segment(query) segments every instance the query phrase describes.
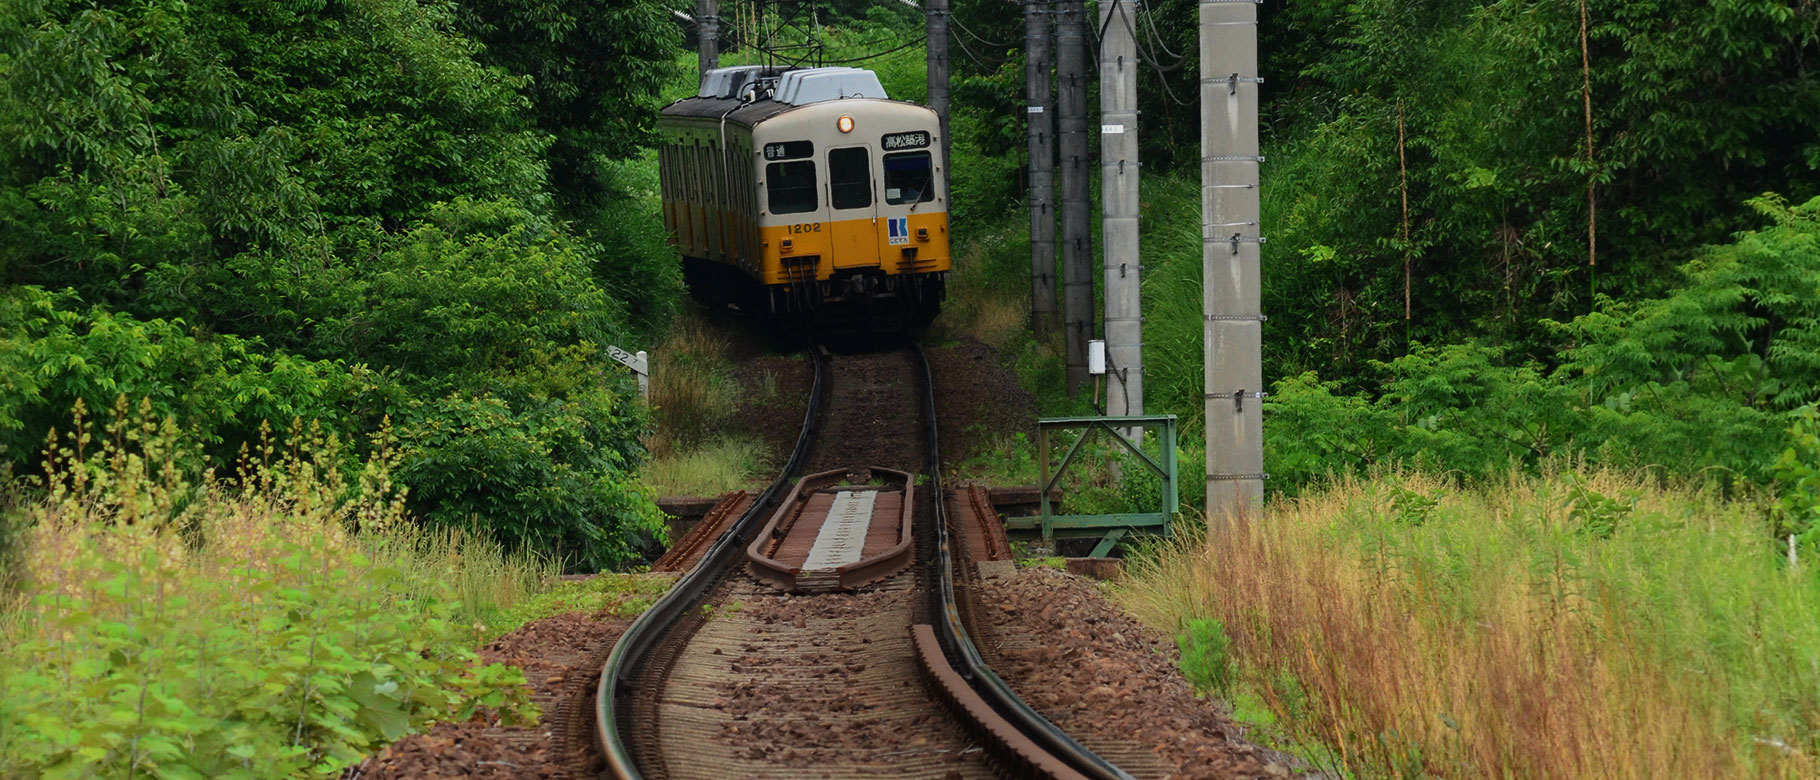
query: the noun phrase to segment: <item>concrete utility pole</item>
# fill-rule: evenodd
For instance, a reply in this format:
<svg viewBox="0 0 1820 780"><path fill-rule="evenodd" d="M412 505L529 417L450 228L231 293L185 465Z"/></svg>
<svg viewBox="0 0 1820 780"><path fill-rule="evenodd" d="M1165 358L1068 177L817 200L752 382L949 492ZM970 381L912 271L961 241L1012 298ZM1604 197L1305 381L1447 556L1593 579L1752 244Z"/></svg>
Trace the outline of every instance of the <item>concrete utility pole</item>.
<svg viewBox="0 0 1820 780"><path fill-rule="evenodd" d="M1055 0L1024 0L1029 174L1029 210L1031 253L1031 312L1033 329L1038 342L1049 342L1060 327L1057 308L1054 195L1054 122L1051 73L1052 61L1050 25L1053 21Z"/></svg>
<svg viewBox="0 0 1820 780"><path fill-rule="evenodd" d="M1257 7L1253 0L1203 0L1199 2L1203 165L1203 284L1207 466L1207 511L1210 524L1217 529L1243 517L1256 517L1262 502L1262 399L1260 281L1260 250L1264 239L1260 230L1259 89L1262 81L1257 72Z"/></svg>
<svg viewBox="0 0 1820 780"><path fill-rule="evenodd" d="M697 0L698 48L698 78L718 67L718 34L720 26L720 18L718 14L718 0Z"/></svg>
<svg viewBox="0 0 1820 780"><path fill-rule="evenodd" d="M948 28L950 11L948 0L925 0L927 93L928 105L939 116L942 156L943 196L950 197L948 185L951 166L950 148Z"/></svg>
<svg viewBox="0 0 1820 780"><path fill-rule="evenodd" d="M1100 0L1100 29L1104 31L1100 48L1101 161L1101 190L1104 279L1104 331L1108 359L1107 411L1112 416L1143 414L1142 322L1140 284L1138 103L1137 88L1138 61L1135 37L1137 5L1133 0Z"/></svg>
<svg viewBox="0 0 1820 780"><path fill-rule="evenodd" d="M1074 396L1090 382L1087 363L1087 343L1093 334L1092 249L1090 245L1087 128L1087 96L1083 0L1060 0L1056 35L1062 208L1063 300L1066 376L1069 395Z"/></svg>

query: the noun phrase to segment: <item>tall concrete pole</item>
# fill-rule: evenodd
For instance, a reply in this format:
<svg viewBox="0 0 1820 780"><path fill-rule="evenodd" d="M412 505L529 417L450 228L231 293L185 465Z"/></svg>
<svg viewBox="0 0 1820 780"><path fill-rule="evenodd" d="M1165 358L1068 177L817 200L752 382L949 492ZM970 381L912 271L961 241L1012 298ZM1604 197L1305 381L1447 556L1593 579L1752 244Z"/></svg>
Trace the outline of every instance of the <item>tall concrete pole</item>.
<svg viewBox="0 0 1820 780"><path fill-rule="evenodd" d="M720 26L720 18L718 14L718 0L697 0L698 46L698 61L699 77L718 67L718 34Z"/></svg>
<svg viewBox="0 0 1820 780"><path fill-rule="evenodd" d="M1203 213L1203 289L1207 460L1207 514L1215 530L1243 517L1256 517L1263 499L1260 250L1264 239L1260 230L1259 88L1262 80L1257 73L1257 5L1251 0L1203 0L1199 3L1200 29Z"/></svg>
<svg viewBox="0 0 1820 780"><path fill-rule="evenodd" d="M1090 202L1088 166L1086 55L1083 0L1059 0L1057 29L1058 120L1060 141L1063 291L1063 310L1067 388L1072 397L1090 382L1087 364L1087 342L1093 335L1093 291L1089 215Z"/></svg>
<svg viewBox="0 0 1820 780"><path fill-rule="evenodd" d="M949 59L948 54L949 0L925 0L926 41L927 105L939 115L942 156L943 197L951 198L947 184L951 177L949 98Z"/></svg>
<svg viewBox="0 0 1820 780"><path fill-rule="evenodd" d="M1100 0L1100 29L1104 31L1100 49L1101 161L1101 190L1104 281L1104 331L1108 359L1107 410L1110 415L1134 415L1143 413L1142 323L1140 285L1138 102L1137 85L1138 61L1135 37L1137 5L1133 0Z"/></svg>
<svg viewBox="0 0 1820 780"><path fill-rule="evenodd" d="M1033 330L1039 342L1050 342L1060 327L1057 304L1054 192L1054 112L1052 78L1051 25L1054 15L1055 0L1024 0L1029 176L1029 211L1031 254L1031 310Z"/></svg>

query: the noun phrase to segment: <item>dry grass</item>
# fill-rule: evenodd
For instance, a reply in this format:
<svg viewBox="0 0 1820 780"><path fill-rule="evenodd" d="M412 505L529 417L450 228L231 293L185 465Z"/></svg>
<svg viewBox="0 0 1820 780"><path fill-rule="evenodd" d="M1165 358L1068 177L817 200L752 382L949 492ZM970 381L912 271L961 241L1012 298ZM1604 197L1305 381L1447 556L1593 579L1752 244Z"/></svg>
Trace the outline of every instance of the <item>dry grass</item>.
<svg viewBox="0 0 1820 780"><path fill-rule="evenodd" d="M984 236L966 243L955 256L948 282L948 297L939 320L940 327L950 334L970 336L995 347L1004 348L1024 338L1029 326L1029 280L1026 260L1019 278L1009 280L993 272L994 266L1003 267L1005 262L994 263L992 255L1019 251L1028 256L1028 241L1018 239L1023 229L1021 225L998 229L999 234Z"/></svg>
<svg viewBox="0 0 1820 780"><path fill-rule="evenodd" d="M763 464L764 450L759 442L720 437L717 432L737 410L744 392L724 354L728 344L711 326L695 315L685 315L653 356L651 399L657 428L644 442L653 456L642 469L643 480L660 495L714 495L748 486ZM753 392L761 403L776 397L778 390L776 377L768 372L760 376Z"/></svg>
<svg viewBox="0 0 1820 780"><path fill-rule="evenodd" d="M1692 493L1656 489L1621 474L1512 479L1496 487L1457 492L1436 479L1409 474L1340 482L1296 500L1278 502L1209 542L1183 542L1139 565L1123 593L1130 608L1152 623L1179 632L1189 619L1213 617L1224 623L1245 683L1298 738L1327 745L1342 771L1362 775L1481 777L1674 777L1813 776L1820 731L1820 581L1812 566L1791 575L1770 549L1751 508Z"/></svg>
<svg viewBox="0 0 1820 780"><path fill-rule="evenodd" d="M727 343L697 316L680 317L670 336L653 352L650 393L657 429L645 442L655 458L662 458L681 453L710 440L714 426L722 422L737 409L741 391L724 354Z"/></svg>

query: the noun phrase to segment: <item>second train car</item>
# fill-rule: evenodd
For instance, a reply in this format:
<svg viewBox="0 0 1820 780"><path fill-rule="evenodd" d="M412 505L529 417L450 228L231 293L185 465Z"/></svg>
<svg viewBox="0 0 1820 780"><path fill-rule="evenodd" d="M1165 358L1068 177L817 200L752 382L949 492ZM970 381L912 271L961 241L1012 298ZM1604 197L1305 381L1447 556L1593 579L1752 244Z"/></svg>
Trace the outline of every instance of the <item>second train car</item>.
<svg viewBox="0 0 1820 780"><path fill-rule="evenodd" d="M943 154L937 114L925 106L888 99L875 74L863 69L830 67L794 69L748 66L710 70L697 94L664 108L659 121L663 218L683 259L685 280L695 297L713 305L730 304L753 313L805 317L820 324L864 324L872 328L914 328L927 324L939 310L951 264Z"/></svg>

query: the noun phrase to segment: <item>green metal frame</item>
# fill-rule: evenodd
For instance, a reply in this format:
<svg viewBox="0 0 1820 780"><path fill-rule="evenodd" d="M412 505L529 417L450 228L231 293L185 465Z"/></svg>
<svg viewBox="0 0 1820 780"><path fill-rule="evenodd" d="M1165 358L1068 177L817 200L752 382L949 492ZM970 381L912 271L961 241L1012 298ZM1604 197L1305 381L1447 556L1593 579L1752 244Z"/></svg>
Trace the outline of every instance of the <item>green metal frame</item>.
<svg viewBox="0 0 1820 780"><path fill-rule="evenodd" d="M1044 541L1060 537L1101 537L1092 556L1103 557L1125 536L1134 531L1150 531L1169 537L1171 521L1179 509L1179 487L1176 451L1176 416L1172 415L1047 418L1038 420L1038 446L1041 478L1039 527ZM1056 515L1049 496L1059 482L1062 473L1080 452L1084 443L1103 430L1161 478L1160 511L1099 515ZM1157 429L1161 440L1160 459L1153 459L1121 432L1120 429ZM1050 457L1051 430L1086 429L1073 443L1052 470Z"/></svg>

